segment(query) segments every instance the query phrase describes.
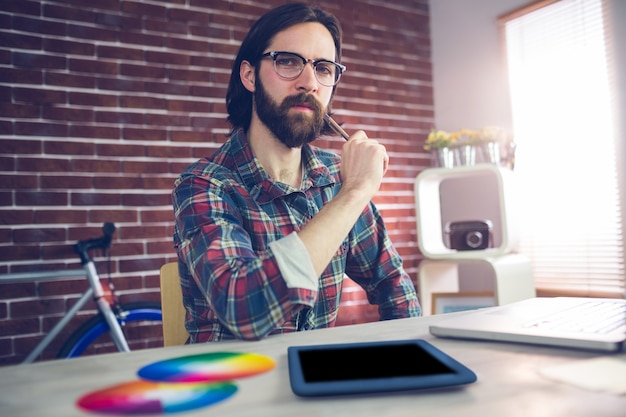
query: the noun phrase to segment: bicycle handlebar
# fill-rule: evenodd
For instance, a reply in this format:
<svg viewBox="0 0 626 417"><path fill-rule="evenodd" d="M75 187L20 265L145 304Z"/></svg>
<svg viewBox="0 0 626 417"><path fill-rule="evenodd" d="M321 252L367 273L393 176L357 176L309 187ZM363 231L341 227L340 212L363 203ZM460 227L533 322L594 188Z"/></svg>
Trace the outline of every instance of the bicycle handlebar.
<svg viewBox="0 0 626 417"><path fill-rule="evenodd" d="M105 250L110 248L113 235L116 229L115 224L108 222L104 223L102 228L103 236L99 237L80 241L73 246L75 250L81 258L81 263L84 264L91 260L89 256L88 251L92 249L99 248L104 252Z"/></svg>

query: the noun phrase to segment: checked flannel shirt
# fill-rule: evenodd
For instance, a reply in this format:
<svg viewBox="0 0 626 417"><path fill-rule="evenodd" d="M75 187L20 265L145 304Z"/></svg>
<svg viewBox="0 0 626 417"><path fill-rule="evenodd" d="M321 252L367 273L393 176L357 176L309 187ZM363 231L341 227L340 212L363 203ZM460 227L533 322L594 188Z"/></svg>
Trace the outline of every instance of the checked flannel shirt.
<svg viewBox="0 0 626 417"><path fill-rule="evenodd" d="M254 156L243 131L239 129L212 157L202 159L189 167L176 181L173 194L175 217L174 241L178 255L183 301L187 311L186 326L192 343L234 338L256 340L267 335L334 326L340 302L344 273L364 288L371 303L379 305L379 313L382 320L417 316L421 312L413 283L402 267L402 261L389 239L382 218L373 203L369 204L320 277L316 276L306 249L297 234L317 212L339 192L341 185L339 174L340 158L335 154L306 144L302 150L305 175L300 189L272 180Z"/></svg>

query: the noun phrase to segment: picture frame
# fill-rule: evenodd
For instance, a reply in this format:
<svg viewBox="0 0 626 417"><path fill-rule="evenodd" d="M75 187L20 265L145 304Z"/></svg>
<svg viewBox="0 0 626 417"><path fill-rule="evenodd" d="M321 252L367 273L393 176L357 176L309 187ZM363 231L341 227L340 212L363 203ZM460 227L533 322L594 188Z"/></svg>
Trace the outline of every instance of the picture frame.
<svg viewBox="0 0 626 417"><path fill-rule="evenodd" d="M472 310L482 308L491 307L496 305L495 295L491 292L448 292L444 293L432 293L432 298L431 302L432 310L431 314L442 314L454 312Z"/></svg>

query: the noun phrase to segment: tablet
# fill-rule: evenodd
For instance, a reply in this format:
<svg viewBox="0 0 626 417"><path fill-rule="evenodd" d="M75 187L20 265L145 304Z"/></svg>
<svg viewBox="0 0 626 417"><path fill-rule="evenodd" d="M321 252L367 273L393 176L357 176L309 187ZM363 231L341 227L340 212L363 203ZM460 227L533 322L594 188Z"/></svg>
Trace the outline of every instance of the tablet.
<svg viewBox="0 0 626 417"><path fill-rule="evenodd" d="M477 378L473 371L424 340L405 340L300 346L288 347L288 361L291 390L297 395L304 396L348 395L353 394L423 389L454 386L475 382Z"/></svg>

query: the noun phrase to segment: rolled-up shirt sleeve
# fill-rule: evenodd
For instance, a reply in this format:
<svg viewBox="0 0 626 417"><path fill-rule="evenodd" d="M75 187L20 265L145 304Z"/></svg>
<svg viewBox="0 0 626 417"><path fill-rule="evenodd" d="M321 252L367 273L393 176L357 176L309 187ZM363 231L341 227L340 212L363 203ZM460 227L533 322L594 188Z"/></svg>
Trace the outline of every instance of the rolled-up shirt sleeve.
<svg viewBox="0 0 626 417"><path fill-rule="evenodd" d="M270 243L269 246L273 253L282 275L288 288L301 288L313 291L317 291L318 285L318 277L316 276L314 268L306 248L297 233L292 233L284 238Z"/></svg>

